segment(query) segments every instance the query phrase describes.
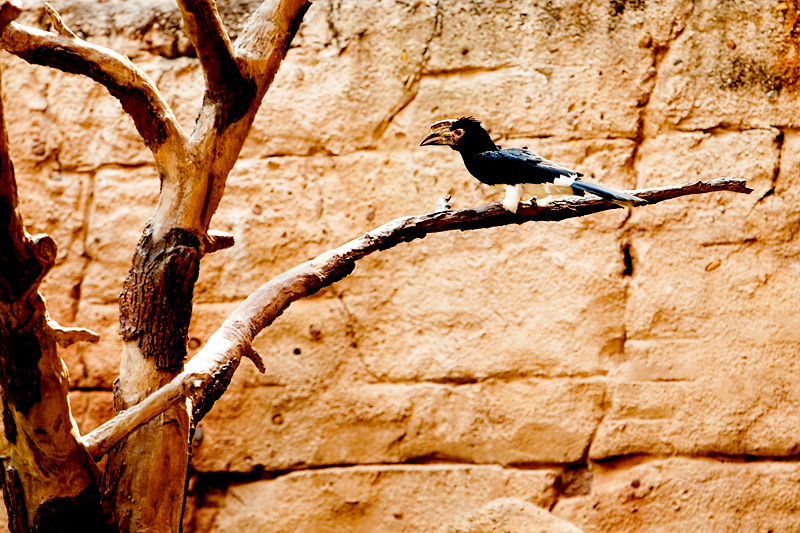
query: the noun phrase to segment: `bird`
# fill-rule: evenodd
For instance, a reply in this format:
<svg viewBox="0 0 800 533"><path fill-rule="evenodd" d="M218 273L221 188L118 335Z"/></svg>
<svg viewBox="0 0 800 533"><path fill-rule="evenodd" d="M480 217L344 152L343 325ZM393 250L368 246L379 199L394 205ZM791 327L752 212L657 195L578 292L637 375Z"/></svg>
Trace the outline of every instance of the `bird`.
<svg viewBox="0 0 800 533"><path fill-rule="evenodd" d="M648 202L632 195L581 180L582 173L554 163L525 148L499 148L478 120L473 117L462 117L458 119L440 120L431 125L431 133L425 137L420 146L446 145L459 152L469 173L481 182L505 193L502 205L508 212L515 213L524 193L534 196L539 206L547 205L551 197L569 195L582 196L586 193L591 193L623 207L630 207Z"/></svg>

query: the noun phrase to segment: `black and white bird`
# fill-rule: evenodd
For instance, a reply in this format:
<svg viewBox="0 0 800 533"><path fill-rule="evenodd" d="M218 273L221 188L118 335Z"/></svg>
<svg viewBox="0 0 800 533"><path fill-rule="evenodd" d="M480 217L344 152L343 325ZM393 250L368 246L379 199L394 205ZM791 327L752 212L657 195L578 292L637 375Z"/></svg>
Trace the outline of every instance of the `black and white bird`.
<svg viewBox="0 0 800 533"><path fill-rule="evenodd" d="M505 193L502 205L507 210L515 214L523 193L536 197L538 205L546 205L551 197L570 195L583 196L586 191L623 207L630 207L647 203L644 199L599 185L581 181L582 173L560 166L524 148L498 148L480 122L472 117L463 117L456 120L442 120L431 125L431 132L422 142L420 146L435 145L447 145L460 153L470 174L483 183Z"/></svg>

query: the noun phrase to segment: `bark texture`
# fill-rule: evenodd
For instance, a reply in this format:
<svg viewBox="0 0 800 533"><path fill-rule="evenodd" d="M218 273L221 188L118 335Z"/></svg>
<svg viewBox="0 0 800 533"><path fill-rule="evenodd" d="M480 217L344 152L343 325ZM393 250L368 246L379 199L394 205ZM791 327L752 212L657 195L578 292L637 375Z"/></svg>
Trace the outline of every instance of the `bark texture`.
<svg viewBox="0 0 800 533"><path fill-rule="evenodd" d="M154 358L157 370L175 371L182 369L186 354L187 332L192 312L192 291L198 275L200 258L200 241L196 235L177 228L168 232L161 241L153 244L151 231L146 232L134 253L133 267L125 281L120 299L120 334L125 342L136 341L144 358Z"/></svg>

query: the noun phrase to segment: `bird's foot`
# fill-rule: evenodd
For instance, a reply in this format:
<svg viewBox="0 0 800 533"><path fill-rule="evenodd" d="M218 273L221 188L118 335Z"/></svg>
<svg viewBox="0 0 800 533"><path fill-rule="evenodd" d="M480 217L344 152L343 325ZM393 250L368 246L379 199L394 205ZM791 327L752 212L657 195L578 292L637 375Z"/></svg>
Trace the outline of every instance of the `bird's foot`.
<svg viewBox="0 0 800 533"><path fill-rule="evenodd" d="M436 213L451 210L452 206L449 203L452 197L448 194L438 199L437 205L434 212Z"/></svg>

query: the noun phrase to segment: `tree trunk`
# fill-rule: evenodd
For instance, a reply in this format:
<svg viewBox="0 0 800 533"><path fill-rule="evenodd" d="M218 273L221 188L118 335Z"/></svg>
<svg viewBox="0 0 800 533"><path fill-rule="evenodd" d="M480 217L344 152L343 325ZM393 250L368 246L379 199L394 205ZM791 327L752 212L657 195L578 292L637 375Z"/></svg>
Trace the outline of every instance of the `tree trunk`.
<svg viewBox="0 0 800 533"><path fill-rule="evenodd" d="M192 311L192 291L199 271L200 241L196 235L183 230L172 229L161 240L154 240L152 232L148 229L136 249L132 268L125 280L120 300L120 331L124 341L119 380L115 389L115 410L120 411L132 407L166 384L182 370L186 354L187 334ZM105 473L105 506L120 531L152 530L153 524L160 524L164 531L178 531L181 523L189 453L189 415L185 400L175 405L142 427L112 451Z"/></svg>

